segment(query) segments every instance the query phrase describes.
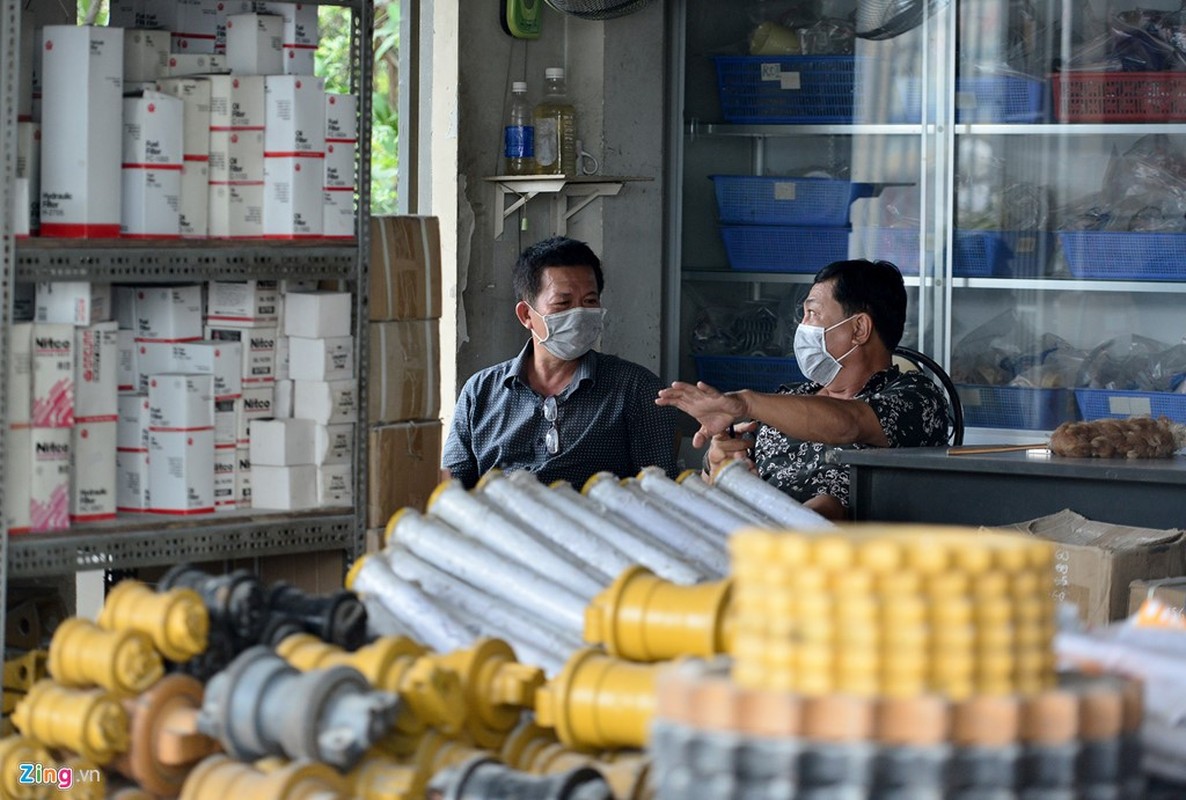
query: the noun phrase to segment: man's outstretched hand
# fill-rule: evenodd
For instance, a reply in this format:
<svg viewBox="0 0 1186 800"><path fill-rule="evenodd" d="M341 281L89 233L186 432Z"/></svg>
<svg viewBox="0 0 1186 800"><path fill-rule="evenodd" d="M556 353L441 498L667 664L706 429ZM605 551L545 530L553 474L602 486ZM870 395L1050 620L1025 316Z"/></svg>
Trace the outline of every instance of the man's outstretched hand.
<svg viewBox="0 0 1186 800"><path fill-rule="evenodd" d="M747 405L741 393L722 393L701 381L693 384L676 381L668 388L661 389L654 403L663 406L675 406L696 419L700 426L693 439L693 446L699 448L713 437L726 431L737 420L746 416Z"/></svg>

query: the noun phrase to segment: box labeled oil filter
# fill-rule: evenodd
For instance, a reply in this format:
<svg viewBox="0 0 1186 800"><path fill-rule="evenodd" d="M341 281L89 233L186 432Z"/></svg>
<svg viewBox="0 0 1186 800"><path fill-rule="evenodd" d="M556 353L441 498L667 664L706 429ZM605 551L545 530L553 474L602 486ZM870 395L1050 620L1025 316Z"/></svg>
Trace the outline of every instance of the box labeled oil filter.
<svg viewBox="0 0 1186 800"><path fill-rule="evenodd" d="M235 447L232 443L229 447L224 445L216 445L214 455L214 476L213 487L215 512L235 510L237 506L236 491L236 472L237 456Z"/></svg>
<svg viewBox="0 0 1186 800"><path fill-rule="evenodd" d="M288 337L289 356L290 360L289 377L293 380L327 380L348 379L354 377L354 336L343 336L329 338L313 339L298 337Z"/></svg>
<svg viewBox="0 0 1186 800"><path fill-rule="evenodd" d="M351 319L352 297L346 292L317 291L319 292L293 292L285 295L285 322L284 335L311 338L326 338L348 336L351 332Z"/></svg>
<svg viewBox="0 0 1186 800"><path fill-rule="evenodd" d="M117 498L116 443L118 422L114 419L100 421L79 421L73 429L71 448L72 470L70 480L71 491L70 510L70 520L75 523L112 519L116 516Z"/></svg>
<svg viewBox="0 0 1186 800"><path fill-rule="evenodd" d="M236 452L236 500L237 508L242 509L252 507L251 477L251 464L248 450L239 447Z"/></svg>
<svg viewBox="0 0 1186 800"><path fill-rule="evenodd" d="M210 131L209 172L211 184L229 183L233 184L256 183L263 181L265 169L264 152L264 134L262 130L244 129L231 129Z"/></svg>
<svg viewBox="0 0 1186 800"><path fill-rule="evenodd" d="M277 280L250 280L246 281L211 281L208 286L207 323L212 327L274 327L278 318L280 299Z"/></svg>
<svg viewBox="0 0 1186 800"><path fill-rule="evenodd" d="M181 238L204 238L208 236L209 194L209 179L208 156L201 157L186 155L182 167L180 181L179 224Z"/></svg>
<svg viewBox="0 0 1186 800"><path fill-rule="evenodd" d="M317 484L318 504L323 507L336 506L353 506L354 502L353 481L353 468L350 463L317 466Z"/></svg>
<svg viewBox="0 0 1186 800"><path fill-rule="evenodd" d="M170 50L170 36L167 31L146 29L126 29L124 33L123 78L126 83L137 83L155 81L166 67Z"/></svg>
<svg viewBox="0 0 1186 800"><path fill-rule="evenodd" d="M36 284L35 319L38 323L67 324L78 326L89 326L110 319L112 305L110 284L82 282L45 282Z"/></svg>
<svg viewBox="0 0 1186 800"><path fill-rule="evenodd" d="M249 446L252 426L258 420L270 419L274 416L272 408L274 397L273 387L269 384L262 386L244 386L242 401L242 412L239 416L238 444L241 448Z"/></svg>
<svg viewBox="0 0 1186 800"><path fill-rule="evenodd" d="M242 346L241 376L244 386L254 386L273 383L275 376L276 351L278 338L276 327L237 327L222 323L218 325L208 325L205 329L205 335L208 340L217 341L240 342Z"/></svg>
<svg viewBox="0 0 1186 800"><path fill-rule="evenodd" d="M150 431L172 431L213 430L214 420L213 376L188 374L157 374L149 379L147 392L149 401Z"/></svg>
<svg viewBox="0 0 1186 800"><path fill-rule="evenodd" d="M283 50L284 18L276 15L249 13L228 16L226 20L226 55L232 74L247 75L278 75L283 73Z"/></svg>
<svg viewBox="0 0 1186 800"><path fill-rule="evenodd" d="M210 127L212 131L220 130L241 129L263 130L265 123L265 80L263 76L239 75L208 76L211 89L210 114Z"/></svg>
<svg viewBox="0 0 1186 800"><path fill-rule="evenodd" d="M265 237L285 239L308 237L321 237L323 232L323 199L321 194L323 179L323 157L310 155L309 157L269 157L264 160L264 186L263 229Z"/></svg>
<svg viewBox="0 0 1186 800"><path fill-rule="evenodd" d="M283 48L283 74L290 76L314 76L316 69L316 45L289 45L285 44Z"/></svg>
<svg viewBox="0 0 1186 800"><path fill-rule="evenodd" d="M325 111L324 80L318 77L290 75L271 75L265 78L265 154L274 157L325 153Z"/></svg>
<svg viewBox="0 0 1186 800"><path fill-rule="evenodd" d="M241 342L198 341L194 342L138 342L138 382L141 391L146 391L150 376L169 373L208 375L214 376L214 400L233 399L242 395L241 360Z"/></svg>
<svg viewBox="0 0 1186 800"><path fill-rule="evenodd" d="M32 428L32 475L30 493L30 529L34 532L61 530L69 528L71 447L72 430L68 428Z"/></svg>
<svg viewBox="0 0 1186 800"><path fill-rule="evenodd" d="M149 510L154 513L181 515L212 513L214 508L214 433L212 428L172 431L151 430L149 436L149 462L151 466L149 477Z"/></svg>
<svg viewBox="0 0 1186 800"><path fill-rule="evenodd" d="M353 188L355 184L355 176L354 169L357 144L345 142L333 142L327 141L324 165L324 188Z"/></svg>
<svg viewBox="0 0 1186 800"><path fill-rule="evenodd" d="M318 507L317 467L310 465L288 466L265 466L252 463L251 472L252 508L284 510L294 510Z"/></svg>
<svg viewBox="0 0 1186 800"><path fill-rule="evenodd" d="M323 235L327 238L337 238L342 239L354 237L356 219L353 188L323 189Z"/></svg>
<svg viewBox="0 0 1186 800"><path fill-rule="evenodd" d="M198 340L202 338L202 287L197 285L167 287L139 287L135 294L136 339L174 342Z"/></svg>
<svg viewBox="0 0 1186 800"><path fill-rule="evenodd" d="M326 381L293 381L293 414L295 418L311 419L325 425L356 422L358 415L357 382L353 379Z"/></svg>
<svg viewBox="0 0 1186 800"><path fill-rule="evenodd" d="M32 388L31 405L33 426L39 428L70 428L74 423L74 327L70 325L37 323L33 326L31 355L32 369Z"/></svg>
<svg viewBox="0 0 1186 800"><path fill-rule="evenodd" d="M114 422L118 415L119 376L118 372L119 332L115 321L75 329L75 423Z"/></svg>
<svg viewBox="0 0 1186 800"><path fill-rule="evenodd" d="M208 232L211 237L244 239L259 238L263 237L263 207L264 187L262 181L257 183L239 184L218 184L211 181L209 188Z"/></svg>
<svg viewBox="0 0 1186 800"><path fill-rule="evenodd" d="M129 451L119 450L116 454L116 495L117 511L121 513L130 513L147 512L150 506L149 493L149 455L146 448L142 451Z"/></svg>
<svg viewBox="0 0 1186 800"><path fill-rule="evenodd" d="M120 163L118 159L122 126L123 30L118 28L50 24L43 29L43 43L40 50L42 88L41 235L55 237L117 237L120 230Z"/></svg>
<svg viewBox="0 0 1186 800"><path fill-rule="evenodd" d="M358 136L357 109L357 96L353 95L328 92L325 95L325 134L327 142L356 143Z"/></svg>
<svg viewBox="0 0 1186 800"><path fill-rule="evenodd" d="M4 476L4 498L3 511L6 527L9 534L27 533L31 527L30 509L31 491L31 468L33 464L32 443L32 428L26 425L11 425L8 430L5 447L9 454Z"/></svg>

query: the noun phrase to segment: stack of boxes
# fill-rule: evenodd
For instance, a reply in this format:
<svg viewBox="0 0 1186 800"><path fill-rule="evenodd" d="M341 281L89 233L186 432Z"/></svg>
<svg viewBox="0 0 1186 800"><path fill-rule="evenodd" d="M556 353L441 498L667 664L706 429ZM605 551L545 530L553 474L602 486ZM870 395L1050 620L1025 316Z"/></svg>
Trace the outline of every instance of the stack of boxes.
<svg viewBox="0 0 1186 800"><path fill-rule="evenodd" d="M400 216L371 218L369 361L367 420L371 426L368 449L368 528L383 529L391 515L402 506L424 507L438 481L442 433L439 390L439 318L441 314L441 283L439 225L433 217Z"/></svg>

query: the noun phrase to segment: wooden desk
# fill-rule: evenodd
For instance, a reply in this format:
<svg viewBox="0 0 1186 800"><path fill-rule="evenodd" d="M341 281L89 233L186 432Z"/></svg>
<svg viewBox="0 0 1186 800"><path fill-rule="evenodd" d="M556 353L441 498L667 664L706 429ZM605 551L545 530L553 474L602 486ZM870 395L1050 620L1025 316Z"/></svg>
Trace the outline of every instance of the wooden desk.
<svg viewBox="0 0 1186 800"><path fill-rule="evenodd" d="M947 455L947 448L905 448L865 450L832 450L827 457L830 463L850 465L854 520L903 521L969 525L998 525L1025 521L1069 508L1090 519L1126 525L1159 528L1186 528L1186 457L1142 461L1063 458L1041 450L970 455Z"/></svg>

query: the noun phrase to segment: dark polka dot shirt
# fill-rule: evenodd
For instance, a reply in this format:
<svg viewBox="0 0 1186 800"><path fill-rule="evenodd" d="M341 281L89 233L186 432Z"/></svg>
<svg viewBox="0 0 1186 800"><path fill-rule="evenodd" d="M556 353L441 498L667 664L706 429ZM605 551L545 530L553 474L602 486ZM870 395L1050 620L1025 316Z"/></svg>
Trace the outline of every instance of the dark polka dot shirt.
<svg viewBox="0 0 1186 800"><path fill-rule="evenodd" d="M571 383L555 397L555 453L549 452L548 439L553 423L546 418L545 398L533 391L523 376L534 345L529 341L517 357L483 370L470 377L461 392L443 452L441 465L468 488L474 486L482 475L495 467L508 471L525 469L535 473L544 484L564 479L579 489L594 472L609 471L621 477L634 476L644 467L656 465L675 477L675 410L654 405L661 384L658 377L644 367L620 358L591 351L582 357Z"/></svg>

